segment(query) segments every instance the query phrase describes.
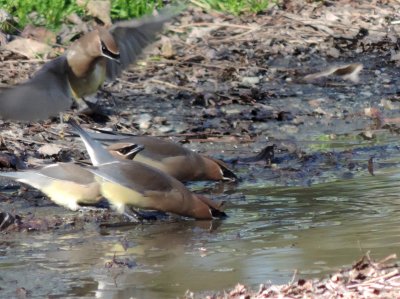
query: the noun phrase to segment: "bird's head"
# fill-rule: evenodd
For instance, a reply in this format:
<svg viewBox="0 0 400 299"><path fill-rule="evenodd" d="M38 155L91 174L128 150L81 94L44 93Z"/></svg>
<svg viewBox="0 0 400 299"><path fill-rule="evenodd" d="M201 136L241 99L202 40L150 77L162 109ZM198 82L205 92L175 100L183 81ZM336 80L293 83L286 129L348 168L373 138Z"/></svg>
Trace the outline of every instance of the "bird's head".
<svg viewBox="0 0 400 299"><path fill-rule="evenodd" d="M98 30L99 34L100 50L101 56L108 58L119 63L120 61L120 54L118 46L115 40L112 35L107 29L103 28L99 28Z"/></svg>

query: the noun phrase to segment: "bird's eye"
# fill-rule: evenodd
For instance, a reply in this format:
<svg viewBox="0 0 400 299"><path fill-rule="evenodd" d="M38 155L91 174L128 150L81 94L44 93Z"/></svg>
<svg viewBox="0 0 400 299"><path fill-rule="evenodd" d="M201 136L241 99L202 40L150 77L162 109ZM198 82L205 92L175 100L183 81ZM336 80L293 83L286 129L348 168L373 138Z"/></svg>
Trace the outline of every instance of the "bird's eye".
<svg viewBox="0 0 400 299"><path fill-rule="evenodd" d="M101 55L107 57L111 59L118 60L119 60L119 53L115 53L110 51L106 46L105 43L101 42L101 53L102 51Z"/></svg>

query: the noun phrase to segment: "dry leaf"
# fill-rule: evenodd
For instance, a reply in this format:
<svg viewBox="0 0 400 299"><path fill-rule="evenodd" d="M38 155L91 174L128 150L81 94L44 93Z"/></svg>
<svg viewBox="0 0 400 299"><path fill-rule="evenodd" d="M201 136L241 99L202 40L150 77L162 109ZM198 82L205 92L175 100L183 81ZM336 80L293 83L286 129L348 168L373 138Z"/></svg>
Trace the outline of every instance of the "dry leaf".
<svg viewBox="0 0 400 299"><path fill-rule="evenodd" d="M69 15L68 14L67 19L68 21L76 25L79 25L83 23L82 19L75 13L73 13Z"/></svg>
<svg viewBox="0 0 400 299"><path fill-rule="evenodd" d="M56 155L61 151L61 147L55 144L46 144L42 146L38 149L38 152L44 156L51 156Z"/></svg>
<svg viewBox="0 0 400 299"><path fill-rule="evenodd" d="M333 47L331 47L326 51L327 53L327 55L335 58L339 58L340 56L340 51L337 49Z"/></svg>
<svg viewBox="0 0 400 299"><path fill-rule="evenodd" d="M242 77L241 83L246 86L253 86L259 83L260 82L260 78L258 77Z"/></svg>
<svg viewBox="0 0 400 299"><path fill-rule="evenodd" d="M103 25L111 25L112 23L110 16L111 8L111 2L108 0L77 0L77 4L83 7L85 7L89 14L97 18L105 24Z"/></svg>
<svg viewBox="0 0 400 299"><path fill-rule="evenodd" d="M400 109L400 104L399 102L395 102L388 99L381 99L380 104L383 107L388 110L396 110Z"/></svg>
<svg viewBox="0 0 400 299"><path fill-rule="evenodd" d="M196 42L196 41L206 39L206 36L210 34L210 32L214 30L214 28L210 27L196 27L192 29L188 36L186 40L186 43L190 44Z"/></svg>
<svg viewBox="0 0 400 299"><path fill-rule="evenodd" d="M21 34L21 37L28 38L44 43L49 44L55 44L56 42L56 34L53 32L43 27L37 27L30 24L26 26Z"/></svg>
<svg viewBox="0 0 400 299"><path fill-rule="evenodd" d="M314 110L314 114L315 113L322 115L327 115L327 112L320 107L318 107Z"/></svg>
<svg viewBox="0 0 400 299"><path fill-rule="evenodd" d="M15 292L16 296L16 298L21 299L26 299L28 296L28 292L25 288L21 287L18 287Z"/></svg>
<svg viewBox="0 0 400 299"><path fill-rule="evenodd" d="M19 38L10 42L4 46L5 49L21 55L26 57L27 58L38 58L38 56L48 56L52 50L52 48L48 45L44 43L31 39L23 38Z"/></svg>
<svg viewBox="0 0 400 299"><path fill-rule="evenodd" d="M391 56L390 60L392 61L396 61L400 60L400 52L394 52L394 50L391 54Z"/></svg>
<svg viewBox="0 0 400 299"><path fill-rule="evenodd" d="M362 64L354 63L356 64L352 64L336 67L332 67L324 71L308 75L304 77L304 80L308 81L312 81L321 78L331 76L338 76L342 78L344 80L349 80L355 83L359 82L359 74L362 69L363 69L363 65Z"/></svg>
<svg viewBox="0 0 400 299"><path fill-rule="evenodd" d="M364 114L369 117L374 118L379 118L381 117L381 113L378 108L372 107L367 107L369 108L364 108Z"/></svg>
<svg viewBox="0 0 400 299"><path fill-rule="evenodd" d="M171 41L170 38L166 37L167 36L162 36L161 41L162 46L161 47L161 55L165 58L172 58L175 56L176 52L174 49Z"/></svg>
<svg viewBox="0 0 400 299"><path fill-rule="evenodd" d="M0 47L6 45L8 41L7 36L7 35L2 32L0 32Z"/></svg>

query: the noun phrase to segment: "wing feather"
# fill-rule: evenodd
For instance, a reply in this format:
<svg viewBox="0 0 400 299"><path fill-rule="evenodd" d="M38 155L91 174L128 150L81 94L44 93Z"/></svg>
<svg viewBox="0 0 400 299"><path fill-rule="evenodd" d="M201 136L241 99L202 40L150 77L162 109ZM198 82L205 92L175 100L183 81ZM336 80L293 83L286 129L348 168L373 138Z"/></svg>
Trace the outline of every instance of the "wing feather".
<svg viewBox="0 0 400 299"><path fill-rule="evenodd" d="M174 7L160 12L159 16L149 16L138 20L119 22L114 25L110 30L110 32L116 41L120 51L120 64L114 61L110 60L107 61L107 79L112 80L119 76L122 70L126 68L131 64L135 62L146 47L153 43L156 38L157 34L161 32L164 24L180 12L183 7Z"/></svg>
<svg viewBox="0 0 400 299"><path fill-rule="evenodd" d="M61 56L47 63L35 74L33 78L17 86L7 89L0 94L0 117L7 120L26 121L44 120L51 116L56 116L61 112L67 110L72 105L72 96L68 82L68 65L65 56Z"/></svg>

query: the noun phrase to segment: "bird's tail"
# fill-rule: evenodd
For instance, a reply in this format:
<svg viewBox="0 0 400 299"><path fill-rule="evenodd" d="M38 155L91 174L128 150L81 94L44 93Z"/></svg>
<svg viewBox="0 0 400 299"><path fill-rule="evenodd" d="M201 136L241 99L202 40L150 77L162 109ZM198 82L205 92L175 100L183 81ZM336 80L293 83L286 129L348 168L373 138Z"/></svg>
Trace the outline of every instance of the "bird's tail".
<svg viewBox="0 0 400 299"><path fill-rule="evenodd" d="M96 166L103 164L115 162L116 160L100 143L91 138L87 132L72 118L67 121L71 126L79 135L84 143L90 157L92 164Z"/></svg>
<svg viewBox="0 0 400 299"><path fill-rule="evenodd" d="M23 171L19 172L0 172L0 176L3 177L7 178L23 183L27 184L35 188L40 190L49 183L49 178L35 171Z"/></svg>

